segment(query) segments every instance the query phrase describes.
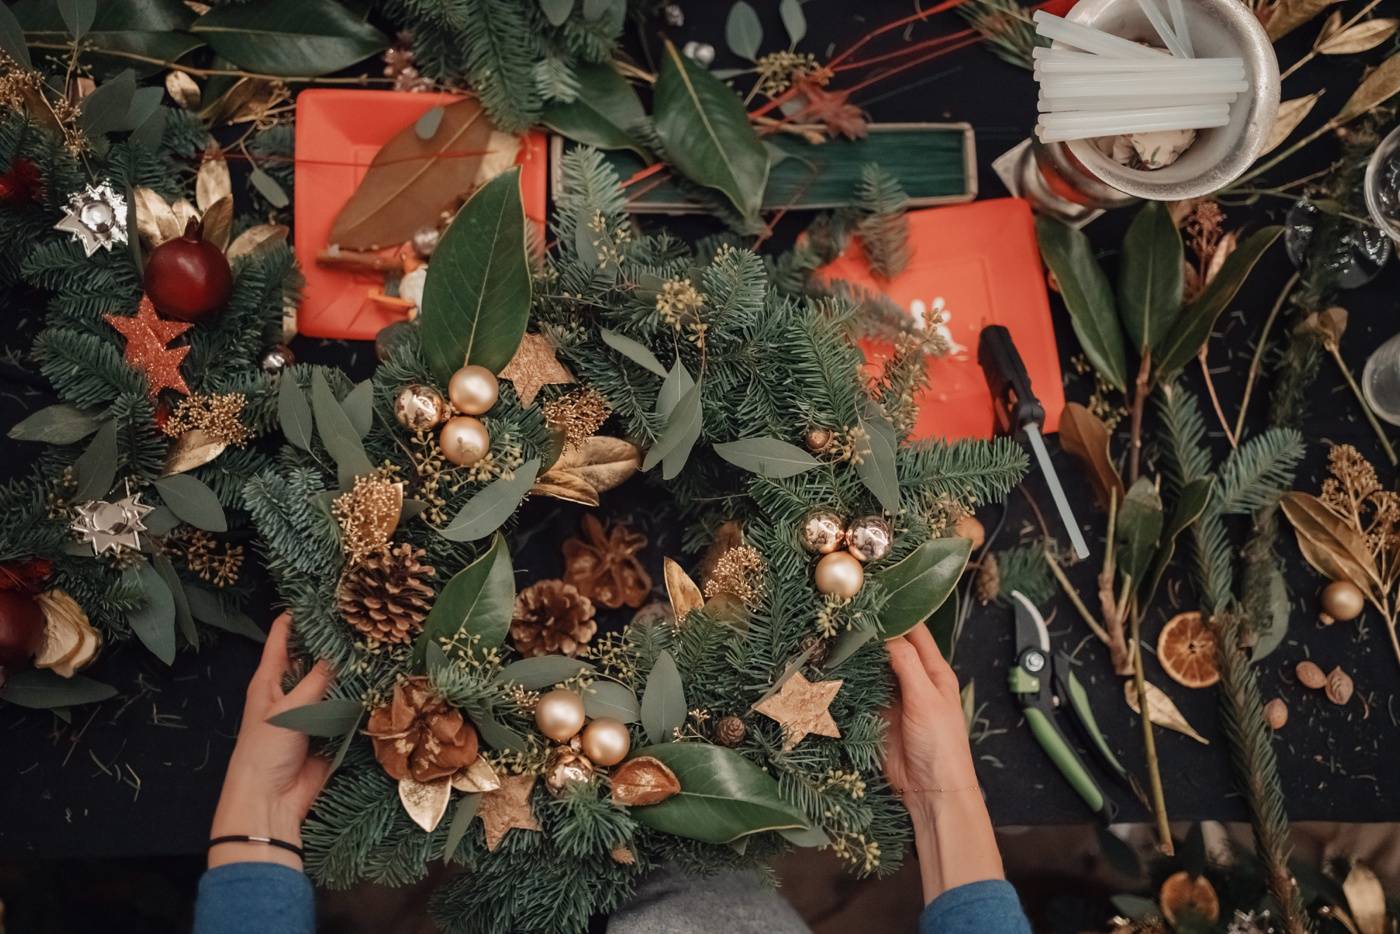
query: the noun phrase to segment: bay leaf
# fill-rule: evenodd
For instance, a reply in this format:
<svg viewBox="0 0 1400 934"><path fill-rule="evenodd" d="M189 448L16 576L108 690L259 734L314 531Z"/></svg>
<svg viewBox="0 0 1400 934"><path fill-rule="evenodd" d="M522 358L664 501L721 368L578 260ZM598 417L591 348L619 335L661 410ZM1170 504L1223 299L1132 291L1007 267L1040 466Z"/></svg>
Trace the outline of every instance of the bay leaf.
<svg viewBox="0 0 1400 934"><path fill-rule="evenodd" d="M876 497L885 513L896 514L900 507L900 492L897 473L897 440L894 427L889 419L873 400L868 400L858 422L863 432L855 449L860 461L855 465L857 474L863 484Z"/></svg>
<svg viewBox="0 0 1400 934"><path fill-rule="evenodd" d="M1330 55L1353 54L1365 51L1380 45L1394 35L1400 25L1400 20L1392 18L1376 18L1362 21L1324 38L1316 46L1318 53Z"/></svg>
<svg viewBox="0 0 1400 934"><path fill-rule="evenodd" d="M336 217L328 241L345 249L371 250L408 241L418 228L435 225L441 214L516 163L521 138L496 131L478 100L468 97L440 109L441 117L436 132L425 138L418 133L416 123L399 132L380 148L357 188Z"/></svg>
<svg viewBox="0 0 1400 934"><path fill-rule="evenodd" d="M570 679L584 673L592 673L595 669L588 662L562 655L543 655L518 660L502 668L495 680L501 683L515 683L528 690L540 690Z"/></svg>
<svg viewBox="0 0 1400 934"><path fill-rule="evenodd" d="M1141 476L1128 491L1118 513L1115 534L1118 567L1123 574L1131 576L1135 588L1140 589L1157 552L1164 524L1164 513L1162 501L1151 479Z"/></svg>
<svg viewBox="0 0 1400 934"><path fill-rule="evenodd" d="M1373 110L1400 91L1400 51L1386 59L1366 75L1333 121L1340 124Z"/></svg>
<svg viewBox="0 0 1400 934"><path fill-rule="evenodd" d="M430 833L438 826L446 812L451 796L451 787L450 778L446 777L430 782L419 782L411 778L400 779L398 787L400 801L409 817L424 831Z"/></svg>
<svg viewBox="0 0 1400 934"><path fill-rule="evenodd" d="M1324 92L1320 90L1309 95L1285 101L1280 104L1270 133L1260 155L1273 151L1282 144L1306 117Z"/></svg>
<svg viewBox="0 0 1400 934"><path fill-rule="evenodd" d="M879 614L875 633L884 639L894 638L925 622L942 606L954 589L970 557L971 541L964 538L939 538L924 542L908 555L879 573L875 578L886 590L887 598ZM852 652L866 639L849 648Z"/></svg>
<svg viewBox="0 0 1400 934"><path fill-rule="evenodd" d="M213 532L227 532L227 521L218 498L208 486L193 475L182 473L164 476L155 480L154 485L163 502L181 520L196 528Z"/></svg>
<svg viewBox="0 0 1400 934"><path fill-rule="evenodd" d="M77 483L73 496L75 502L106 498L115 481L118 462L117 425L114 420L107 420L97 429L87 447L74 463Z"/></svg>
<svg viewBox="0 0 1400 934"><path fill-rule="evenodd" d="M1159 201L1149 201L1135 216L1123 240L1123 249L1118 278L1118 310L1123 327L1136 350L1156 349L1172 330L1181 311L1183 284L1183 250L1181 237L1165 205Z"/></svg>
<svg viewBox="0 0 1400 934"><path fill-rule="evenodd" d="M222 153L216 149L205 153L196 175L195 202L200 211L207 211L211 205L223 198L232 196L232 184L228 164Z"/></svg>
<svg viewBox="0 0 1400 934"><path fill-rule="evenodd" d="M1265 24L1269 38L1274 42L1311 20L1324 10L1342 0L1277 0L1270 9L1268 18Z"/></svg>
<svg viewBox="0 0 1400 934"><path fill-rule="evenodd" d="M290 231L286 225L258 224L245 230L235 238L226 250L226 257L231 263L238 258L252 254L265 244L285 242Z"/></svg>
<svg viewBox="0 0 1400 934"><path fill-rule="evenodd" d="M138 186L132 191L137 230L143 245L147 248L152 248L178 236L183 232L183 228L172 207L164 198L152 189Z"/></svg>
<svg viewBox="0 0 1400 934"><path fill-rule="evenodd" d="M1084 406L1076 402L1068 402L1062 411L1059 426L1059 438L1062 449L1079 460L1087 468L1097 498L1102 508L1108 511L1110 501L1122 504L1125 493L1123 484L1110 453L1110 433L1101 419Z"/></svg>
<svg viewBox="0 0 1400 934"><path fill-rule="evenodd" d="M354 730L363 712L363 704L354 698L334 698L289 709L267 719L267 723L311 736L330 738L339 737Z"/></svg>
<svg viewBox="0 0 1400 934"><path fill-rule="evenodd" d="M13 440L32 441L56 445L72 444L94 433L103 424L99 419L74 406L64 403L58 403L44 408L23 419L9 430L8 435Z"/></svg>
<svg viewBox="0 0 1400 934"><path fill-rule="evenodd" d="M681 624L691 611L702 609L705 603L703 594L700 588L678 562L666 556L663 561L664 578L669 602L677 624Z"/></svg>
<svg viewBox="0 0 1400 934"><path fill-rule="evenodd" d="M575 69L579 87L577 97L571 102L552 102L541 114L541 123L557 133L583 144L601 149L629 149L649 164L654 158L638 137L637 130L645 126L647 117L636 91L610 64L580 63Z"/></svg>
<svg viewBox="0 0 1400 934"><path fill-rule="evenodd" d="M1055 277L1074 331L1089 361L1110 386L1124 392L1127 382L1126 355L1113 291L1086 235L1081 231L1055 219L1037 216L1035 222L1039 246L1046 264Z"/></svg>
<svg viewBox="0 0 1400 934"><path fill-rule="evenodd" d="M502 537L496 534L491 548L452 577L442 589L424 623L423 632L415 646L414 657L415 664L421 665L425 657L427 642L449 640L461 633L479 636L481 649L490 649L500 645L505 639L513 612L515 596L514 575L510 554Z"/></svg>
<svg viewBox="0 0 1400 934"><path fill-rule="evenodd" d="M1144 682L1148 703L1148 717L1153 724L1181 733L1205 745L1209 745L1209 741L1194 729L1167 694L1149 682ZM1125 699L1129 707L1136 713L1141 714L1137 689L1134 679L1129 678L1124 680Z"/></svg>
<svg viewBox="0 0 1400 934"><path fill-rule="evenodd" d="M1282 511L1294 529L1301 552L1311 565L1330 580L1349 580L1371 599L1383 587L1373 558L1362 536L1333 513L1316 497L1307 493L1293 491L1284 494L1279 501Z"/></svg>
<svg viewBox="0 0 1400 934"><path fill-rule="evenodd" d="M624 723L638 722L641 716L640 703L631 689L617 682L597 680L582 690L586 715L590 718L610 717Z"/></svg>
<svg viewBox="0 0 1400 934"><path fill-rule="evenodd" d="M125 572L123 576L134 577L145 599L141 605L127 612L127 621L131 629L146 648L167 665L173 664L176 650L175 627L176 622L174 598L168 586L158 572L147 562L143 560L135 567Z"/></svg>

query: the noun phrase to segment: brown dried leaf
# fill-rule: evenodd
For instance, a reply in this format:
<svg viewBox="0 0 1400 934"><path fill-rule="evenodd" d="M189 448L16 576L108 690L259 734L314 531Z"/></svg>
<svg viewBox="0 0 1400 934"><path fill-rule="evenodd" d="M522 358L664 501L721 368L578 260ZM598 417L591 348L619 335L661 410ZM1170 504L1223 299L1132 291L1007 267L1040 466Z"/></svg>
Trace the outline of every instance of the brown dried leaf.
<svg viewBox="0 0 1400 934"><path fill-rule="evenodd" d="M1104 510L1108 510L1111 497L1121 505L1125 494L1123 484L1109 453L1110 434L1102 421L1084 406L1075 402L1068 402L1062 411L1059 428L1060 443L1063 450L1075 457L1086 467L1094 486L1095 494Z"/></svg>
<svg viewBox="0 0 1400 934"><path fill-rule="evenodd" d="M1269 152L1281 145L1309 113L1324 92L1320 90L1312 94L1282 102L1279 106L1274 124L1260 155Z"/></svg>
<svg viewBox="0 0 1400 934"><path fill-rule="evenodd" d="M566 449L552 469L565 469L575 474L591 485L597 493L607 492L619 486L639 470L641 462L641 453L637 446L622 439L605 436L591 436L577 445Z"/></svg>
<svg viewBox="0 0 1400 934"><path fill-rule="evenodd" d="M1338 665L1327 676L1325 688L1325 694L1330 701L1337 705L1345 705L1351 698L1354 692L1354 680Z"/></svg>
<svg viewBox="0 0 1400 934"><path fill-rule="evenodd" d="M190 110L199 108L201 94L199 86L188 73L177 70L173 70L166 74L165 83L166 92L181 109Z"/></svg>
<svg viewBox="0 0 1400 934"><path fill-rule="evenodd" d="M232 187L229 167L222 153L216 149L210 149L205 155L196 175L196 204L201 211L206 211L215 203L225 197L232 197Z"/></svg>
<svg viewBox="0 0 1400 934"><path fill-rule="evenodd" d="M185 199L179 199L171 205L179 226L179 230L182 234L190 220L200 220L200 213L195 206Z"/></svg>
<svg viewBox="0 0 1400 934"><path fill-rule="evenodd" d="M1353 583L1374 602L1374 592L1382 585L1372 556L1366 547L1364 538L1333 513L1316 496L1293 490L1280 498L1282 510L1294 528L1300 549L1306 560L1329 580L1347 580Z"/></svg>
<svg viewBox="0 0 1400 934"><path fill-rule="evenodd" d="M1219 240L1207 266L1205 276L1205 281L1201 285L1202 289L1207 286L1218 276L1226 260L1238 246L1238 234L1235 230L1224 234Z"/></svg>
<svg viewBox="0 0 1400 934"><path fill-rule="evenodd" d="M445 813L451 796L451 780L446 777L429 783L422 783L410 778L401 779L399 783L399 796L405 810L415 823L425 831L430 833L437 827Z"/></svg>
<svg viewBox="0 0 1400 934"><path fill-rule="evenodd" d="M600 501L596 490L582 478L568 471L551 470L539 476L530 489L531 495L545 496L590 507L597 507Z"/></svg>
<svg viewBox="0 0 1400 934"><path fill-rule="evenodd" d="M1384 934L1391 929L1387 924L1386 897L1382 884L1371 870L1360 862L1354 862L1342 886L1347 903L1358 934Z"/></svg>
<svg viewBox="0 0 1400 934"><path fill-rule="evenodd" d="M204 239L223 251L228 248L233 218L233 199L231 195L227 195L211 204L204 212L202 220L202 233Z"/></svg>
<svg viewBox="0 0 1400 934"><path fill-rule="evenodd" d="M705 601L701 589L677 562L668 557L663 562L665 584L672 611L677 624L681 624L691 611L703 608Z"/></svg>
<svg viewBox="0 0 1400 934"><path fill-rule="evenodd" d="M418 228L434 223L440 214L514 163L521 139L495 130L477 100L469 98L446 106L436 133L428 140L420 138L414 125L407 126L380 149L357 189L336 217L328 241L345 249L375 249L408 241Z"/></svg>
<svg viewBox="0 0 1400 934"><path fill-rule="evenodd" d="M1400 25L1400 20L1389 18L1382 18L1363 21L1320 40L1316 47L1318 52L1329 55L1350 54L1366 51L1379 45L1391 37Z"/></svg>
<svg viewBox="0 0 1400 934"><path fill-rule="evenodd" d="M1341 28L1342 20L1340 10L1333 10L1325 20L1314 43L1314 48L1316 48L1326 39L1333 35Z"/></svg>
<svg viewBox="0 0 1400 934"><path fill-rule="evenodd" d="M639 756L623 763L614 770L611 777L611 796L614 803L624 806L643 806L657 804L679 793L681 788L678 778L672 770L658 759L648 756Z"/></svg>
<svg viewBox="0 0 1400 934"><path fill-rule="evenodd" d="M202 429L189 429L180 435L169 449L162 476L168 476L188 471L213 461L226 449L227 445L224 441L218 440Z"/></svg>
<svg viewBox="0 0 1400 934"><path fill-rule="evenodd" d="M1295 29L1311 20L1324 10L1342 0L1279 0L1272 7L1265 25L1270 39L1275 42Z"/></svg>
<svg viewBox="0 0 1400 934"><path fill-rule="evenodd" d="M284 225L260 224L249 228L235 238L226 251L226 257L231 262L240 257L252 254L265 244L284 242L289 234L289 228Z"/></svg>
<svg viewBox="0 0 1400 934"><path fill-rule="evenodd" d="M1400 91L1400 53L1395 53L1366 75L1333 121L1339 124L1371 111Z"/></svg>
<svg viewBox="0 0 1400 934"><path fill-rule="evenodd" d="M479 756L474 762L450 777L451 786L456 790L467 793L483 793L498 790L501 786L501 778L488 760Z"/></svg>
<svg viewBox="0 0 1400 934"><path fill-rule="evenodd" d="M149 188L139 187L134 189L133 196L137 229L143 245L148 249L155 247L168 240L178 236L183 232L183 228L172 207L161 195Z"/></svg>
<svg viewBox="0 0 1400 934"><path fill-rule="evenodd" d="M1145 682L1145 687L1149 710L1148 717L1153 724L1179 732L1203 744L1209 745L1209 741L1195 730L1184 717L1167 694L1149 682ZM1124 681L1125 698L1129 707L1135 712L1141 714L1135 680L1130 678Z"/></svg>

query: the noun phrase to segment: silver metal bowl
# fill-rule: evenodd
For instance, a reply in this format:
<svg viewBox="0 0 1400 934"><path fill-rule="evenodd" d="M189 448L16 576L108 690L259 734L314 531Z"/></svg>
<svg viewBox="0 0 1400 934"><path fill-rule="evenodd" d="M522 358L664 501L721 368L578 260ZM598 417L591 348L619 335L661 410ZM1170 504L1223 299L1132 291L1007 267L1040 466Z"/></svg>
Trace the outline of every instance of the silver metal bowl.
<svg viewBox="0 0 1400 934"><path fill-rule="evenodd" d="M1125 168L1099 150L1091 140L1073 140L1066 144L1079 161L1103 182L1124 193L1151 200L1179 200L1206 195L1228 186L1258 158L1275 122L1280 96L1279 68L1272 43L1247 4L1237 0L1184 0L1191 26L1192 49L1200 57L1242 57L1249 87L1232 103L1228 125L1200 130L1196 141L1170 166L1153 170ZM1126 38L1161 45L1136 0L1080 0L1065 18ZM1064 44L1055 41L1052 47L1065 48Z"/></svg>

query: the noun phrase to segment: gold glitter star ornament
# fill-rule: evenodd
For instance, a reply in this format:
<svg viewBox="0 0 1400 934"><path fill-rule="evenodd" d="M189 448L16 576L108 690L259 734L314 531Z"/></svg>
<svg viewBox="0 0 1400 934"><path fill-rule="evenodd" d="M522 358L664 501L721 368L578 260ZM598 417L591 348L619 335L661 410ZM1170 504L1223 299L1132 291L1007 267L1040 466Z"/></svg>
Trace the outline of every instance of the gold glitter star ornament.
<svg viewBox="0 0 1400 934"><path fill-rule="evenodd" d="M533 405L540 389L546 385L575 383L574 375L556 358L556 350L549 338L542 334L526 333L512 358L499 374L499 378L511 381L522 405L527 407Z"/></svg>
<svg viewBox="0 0 1400 934"><path fill-rule="evenodd" d="M76 506L76 517L70 527L84 542L92 545L96 557L106 552L119 552L123 549L139 550L140 544L139 534L147 529L142 520L154 508L141 502L141 493L131 494L128 490L128 495L114 502L90 501Z"/></svg>
<svg viewBox="0 0 1400 934"><path fill-rule="evenodd" d="M533 774L507 776L502 779L500 788L482 794L477 812L483 823L486 847L491 853L496 850L507 832L514 828L536 831L543 830L531 809L530 798L536 779Z"/></svg>
<svg viewBox="0 0 1400 934"><path fill-rule="evenodd" d="M128 243L127 222L127 205L124 197L105 182L96 186L88 185L80 192L73 193L63 211L65 216L55 225L55 229L69 233L81 244L89 257L100 247L110 252L114 244Z"/></svg>
<svg viewBox="0 0 1400 934"><path fill-rule="evenodd" d="M843 680L809 682L800 671L790 677L776 694L757 703L753 709L778 723L784 728L784 751L791 751L808 735L816 735L839 739L841 734L829 711L829 706L843 684Z"/></svg>

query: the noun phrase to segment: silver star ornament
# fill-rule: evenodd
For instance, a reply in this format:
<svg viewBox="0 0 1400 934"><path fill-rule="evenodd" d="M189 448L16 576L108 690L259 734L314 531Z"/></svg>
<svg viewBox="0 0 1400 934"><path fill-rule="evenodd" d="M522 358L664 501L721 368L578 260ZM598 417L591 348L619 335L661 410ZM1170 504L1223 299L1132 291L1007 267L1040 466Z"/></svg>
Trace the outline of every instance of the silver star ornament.
<svg viewBox="0 0 1400 934"><path fill-rule="evenodd" d="M72 234L83 246L86 255L90 256L100 247L110 252L114 244L128 243L127 222L127 205L124 197L105 182L97 186L87 185L83 191L73 193L64 209L64 217L55 225L55 229Z"/></svg>
<svg viewBox="0 0 1400 934"><path fill-rule="evenodd" d="M79 536L82 541L92 545L95 557L108 551L118 552L124 549L138 550L140 546L139 534L147 530L142 519L155 508L141 502L140 493L129 494L125 497L114 502L90 501L76 506L77 516L70 526Z"/></svg>

